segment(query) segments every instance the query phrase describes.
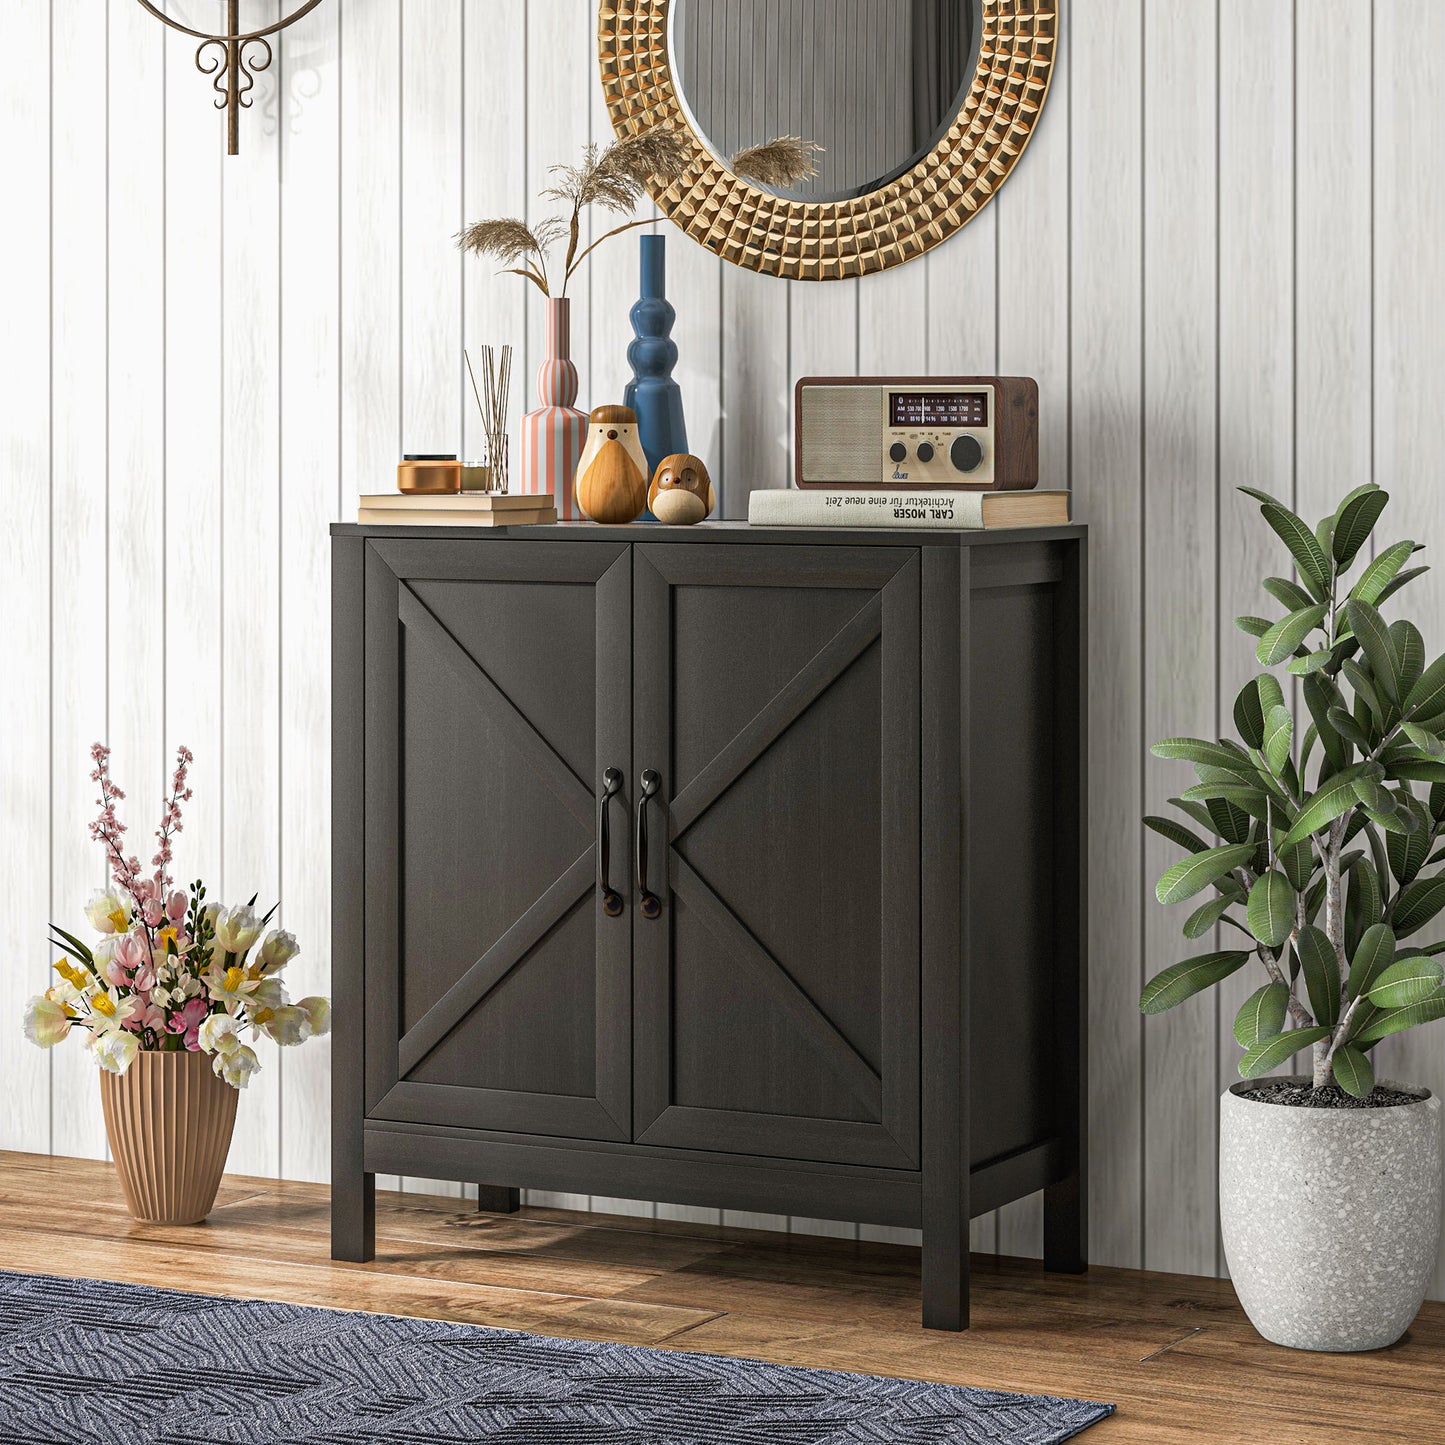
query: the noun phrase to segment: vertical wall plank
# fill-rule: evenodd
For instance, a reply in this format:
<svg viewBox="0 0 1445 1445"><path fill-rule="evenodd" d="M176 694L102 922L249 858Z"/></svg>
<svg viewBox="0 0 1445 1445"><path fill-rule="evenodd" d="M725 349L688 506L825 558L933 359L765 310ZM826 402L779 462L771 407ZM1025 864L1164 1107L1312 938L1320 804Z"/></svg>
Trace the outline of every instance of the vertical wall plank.
<svg viewBox="0 0 1445 1445"><path fill-rule="evenodd" d="M493 0L485 7L464 4L462 15L464 60L462 70L463 101L461 167L463 206L456 228L484 218L525 214L527 208L525 107L518 103L515 78L526 73L526 0ZM511 436L518 436L517 419L531 405L532 383L525 367L526 282L515 276L497 275L495 261L466 258L463 264L463 339L480 377L480 350L483 345L514 347L510 394ZM475 400L467 382L462 399L464 450L467 457L479 457L483 439ZM514 471L519 461L514 453L509 460Z"/></svg>
<svg viewBox="0 0 1445 1445"><path fill-rule="evenodd" d="M354 515L355 494L395 489L395 465L402 452L402 420L400 412L401 240L401 9L400 0L367 0L346 7L340 74L343 146L341 157L341 333L346 372L341 401L342 516Z"/></svg>
<svg viewBox="0 0 1445 1445"><path fill-rule="evenodd" d="M329 523L338 508L341 362L338 352L339 122L339 56L344 21L338 8L323 6L285 33L283 41L285 96L281 142L281 452L280 605L282 618L325 618L329 605ZM329 629L322 625L285 626L281 635L280 848L282 910L278 922L299 938L303 951L286 973L292 999L330 994L329 775L314 762L327 754L329 735ZM330 1038L282 1052L280 1136L282 1177L323 1180L328 1177L330 1153Z"/></svg>
<svg viewBox="0 0 1445 1445"><path fill-rule="evenodd" d="M1376 480L1392 494L1387 536L1411 536L1428 544L1435 569L1407 587L1389 607L1392 616L1409 616L1420 626L1432 657L1445 648L1445 575L1437 553L1445 543L1445 505L1439 481L1439 459L1445 452L1445 412L1439 400L1445 371L1445 335L1439 323L1445 312L1445 273L1439 250L1440 196L1445 193L1445 157L1437 140L1445 131L1445 9L1426 0L1377 0L1374 45L1374 170L1376 215L1390 220L1375 227L1375 311L1374 442ZM1445 1048L1438 1023L1385 1040L1375 1058L1380 1074L1445 1093ZM1445 1293L1445 1262L1437 1261L1434 1292Z"/></svg>
<svg viewBox="0 0 1445 1445"><path fill-rule="evenodd" d="M244 118L240 154L224 162L225 266L223 286L223 436L221 701L222 705L224 831L221 895L228 905L243 903L254 894L262 912L280 898L280 701L279 650L282 642L277 560L279 553L280 287L279 264L279 118L284 72L280 62L257 78L255 107ZM278 1048L263 1039L255 1044L262 1063L239 1108L229 1167L238 1172L272 1176L279 1172L280 1061ZM253 0L242 6L242 23L256 24L278 13L273 0ZM156 22L136 8L150 35Z"/></svg>
<svg viewBox="0 0 1445 1445"><path fill-rule="evenodd" d="M1136 1267L1143 1262L1142 1072L1138 993L1141 983L1140 918L1146 902L1140 842L1143 678L1141 672L1143 518L1142 429L1142 133L1140 103L1143 65L1141 0L1110 0L1090 7L1087 25L1069 22L1071 193L1071 347L1070 434L1076 515L1090 525L1090 690L1089 707L1090 907L1089 912L1090 1252L1098 1262Z"/></svg>
<svg viewBox="0 0 1445 1445"><path fill-rule="evenodd" d="M6 137L7 200L22 223L0 227L0 267L14 282L0 372L6 403L0 410L0 462L17 498L22 498L0 544L0 616L5 617L7 704L5 730L6 784L0 804L0 859L12 904L13 959L5 968L0 1006L13 1024L0 1032L0 1060L11 1101L0 1124L0 1146L43 1152L50 1148L50 1059L22 1037L18 1024L27 998L48 986L51 958L47 944L50 901L51 739L49 714L51 602L50 537L51 486L50 225L50 7L46 0L19 0L7 20L7 37L23 60L0 87L0 133Z"/></svg>
<svg viewBox="0 0 1445 1445"><path fill-rule="evenodd" d="M53 73L67 77L68 97L52 113L52 378L51 442L53 451L50 548L52 624L50 634L50 783L52 834L49 918L80 934L81 906L107 876L101 851L88 835L97 790L90 779L89 745L106 734L105 658L106 474L106 269L97 262L96 226L103 225L106 182L107 36L89 0L57 0L53 5ZM51 1053L51 1150L63 1154L104 1158L106 1145L94 1062L73 1042Z"/></svg>
<svg viewBox="0 0 1445 1445"><path fill-rule="evenodd" d="M1039 383L1041 399L1039 430L1040 487L1068 486L1069 448L1067 400L1070 386L1069 299L1070 216L1069 211L1069 64L1067 50L1070 32L1065 31L1047 105L1027 150L1028 164L1020 167L994 203L998 236L998 373L1033 376ZM1005 1255L1035 1257L1042 1255L1043 1197L1040 1192L998 1210L998 1251Z"/></svg>
<svg viewBox="0 0 1445 1445"><path fill-rule="evenodd" d="M1214 619L1216 608L1216 313L1217 3L1171 0L1146 7L1144 38L1144 465L1148 486L1144 517L1144 741L1171 735L1207 736L1215 725L1218 692ZM1147 1022L1145 1038L1145 1266L1206 1274L1215 1268L1215 998L1207 993ZM1151 904L1145 909L1145 972L1151 972L1182 957L1176 909L1167 913ZM1180 786L1181 765L1148 759L1144 797L1153 812ZM1144 853L1146 877L1153 878L1173 861L1177 851L1150 833Z"/></svg>
<svg viewBox="0 0 1445 1445"><path fill-rule="evenodd" d="M1290 575L1290 556L1260 518L1258 504L1237 492L1241 485L1264 491L1290 502L1294 469L1293 427L1294 217L1293 194L1294 98L1291 87L1293 28L1290 6L1222 0L1220 15L1219 194L1218 600L1216 629L1220 682L1213 736L1234 735L1233 700L1242 686L1262 671L1254 656L1254 639L1237 630L1232 619L1243 613L1277 615L1278 607L1258 585L1265 575ZM1217 1000L1218 1042L1216 1094L1236 1079L1241 1052L1233 1036L1233 1019L1243 1001L1267 979L1255 961L1220 986ZM1222 927L1193 947L1235 947L1240 934Z"/></svg>
<svg viewBox="0 0 1445 1445"><path fill-rule="evenodd" d="M354 516L356 495L395 489L395 465L403 451L400 400L402 298L401 293L401 0L367 0L346 8L340 64L341 110L341 233L339 251L341 278L341 344L345 373L341 396L341 517ZM378 1176L378 1188L395 1189L400 1184L395 1176Z"/></svg>

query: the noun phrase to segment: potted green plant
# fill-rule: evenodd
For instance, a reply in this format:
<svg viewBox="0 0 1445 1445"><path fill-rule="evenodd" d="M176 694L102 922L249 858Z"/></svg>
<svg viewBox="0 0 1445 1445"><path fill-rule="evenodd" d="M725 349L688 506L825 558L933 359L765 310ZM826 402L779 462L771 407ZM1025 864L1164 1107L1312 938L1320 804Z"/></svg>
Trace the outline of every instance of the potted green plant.
<svg viewBox="0 0 1445 1445"><path fill-rule="evenodd" d="M1407 565L1420 544L1407 539L1366 553L1389 494L1369 484L1353 491L1314 530L1271 495L1245 488L1293 558L1297 578L1268 577L1262 585L1285 615L1237 618L1263 670L1243 687L1233 705L1236 738L1169 738L1153 746L1154 755L1193 763L1198 781L1170 801L1181 817L1148 817L1145 824L1185 851L1157 882L1161 904L1193 903L1182 930L1191 941L1214 936L1219 947L1166 968L1146 985L1139 1007L1161 1013L1254 962L1263 978L1234 1019L1242 1079L1222 1096L1220 1136L1221 1218L1226 1255L1240 1300L1260 1334L1280 1344L1319 1350L1364 1350L1394 1343L1415 1317L1434 1268L1441 1209L1441 1102L1424 1089L1376 1080L1372 1054L1382 1039L1445 1016L1441 962L1445 922L1430 930L1445 903L1445 655L1428 664L1421 631L1409 620L1387 621L1380 610L1426 568ZM1306 1049L1311 1061L1306 1076L1278 1073Z"/></svg>

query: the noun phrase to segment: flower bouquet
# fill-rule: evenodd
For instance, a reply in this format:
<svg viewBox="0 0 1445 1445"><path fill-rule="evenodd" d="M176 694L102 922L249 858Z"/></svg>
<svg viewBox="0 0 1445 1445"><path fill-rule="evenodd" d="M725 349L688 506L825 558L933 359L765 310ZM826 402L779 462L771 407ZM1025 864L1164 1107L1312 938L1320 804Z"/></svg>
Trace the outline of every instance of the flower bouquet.
<svg viewBox="0 0 1445 1445"><path fill-rule="evenodd" d="M104 847L113 886L95 893L84 911L99 940L93 946L53 924L57 982L27 1004L24 1033L39 1047L53 1047L78 1028L100 1070L107 1129L128 1203L137 1218L185 1223L205 1217L214 1201L235 1118L236 1094L260 1067L256 1051L245 1039L264 1036L285 1047L329 1031L330 1001L316 996L292 1003L280 975L299 950L296 938L281 928L265 931L276 908L261 917L251 901L228 909L208 901L203 882L175 888L170 872L174 836L181 831L181 805L193 796L187 782L192 753L180 747L159 826L152 873L143 874L139 858L127 855L115 805L126 797L110 776L109 749L97 742L91 749L100 812L89 831Z"/></svg>

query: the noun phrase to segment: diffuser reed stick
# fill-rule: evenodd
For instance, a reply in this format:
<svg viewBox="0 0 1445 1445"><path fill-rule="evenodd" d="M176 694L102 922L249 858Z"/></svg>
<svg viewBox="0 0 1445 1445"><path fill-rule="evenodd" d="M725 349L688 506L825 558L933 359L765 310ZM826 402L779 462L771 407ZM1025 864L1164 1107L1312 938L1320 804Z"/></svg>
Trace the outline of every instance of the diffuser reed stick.
<svg viewBox="0 0 1445 1445"><path fill-rule="evenodd" d="M500 361L492 346L482 347L481 358L482 381L480 386L468 353L464 349L464 357L481 419L487 450L487 482L485 488L487 492L505 493L508 489L508 465L507 420L513 348L507 344L500 348Z"/></svg>

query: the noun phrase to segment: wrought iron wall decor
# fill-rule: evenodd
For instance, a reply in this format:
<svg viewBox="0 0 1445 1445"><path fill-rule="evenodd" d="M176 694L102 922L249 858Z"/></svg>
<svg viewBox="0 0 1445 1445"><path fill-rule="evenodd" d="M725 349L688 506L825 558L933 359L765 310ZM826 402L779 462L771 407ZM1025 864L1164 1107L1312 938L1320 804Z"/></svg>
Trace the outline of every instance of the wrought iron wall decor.
<svg viewBox="0 0 1445 1445"><path fill-rule="evenodd" d="M248 32L242 32L240 22L240 0L226 0L226 30L222 33L212 33L192 28L166 14L151 0L137 0L143 7L171 28L199 40L195 61L198 71L212 78L216 109L226 112L228 155L239 154L239 111L251 105L249 93L254 87L256 74L268 69L273 59L272 47L268 38L301 19L320 4L322 0L307 0L282 19Z"/></svg>

